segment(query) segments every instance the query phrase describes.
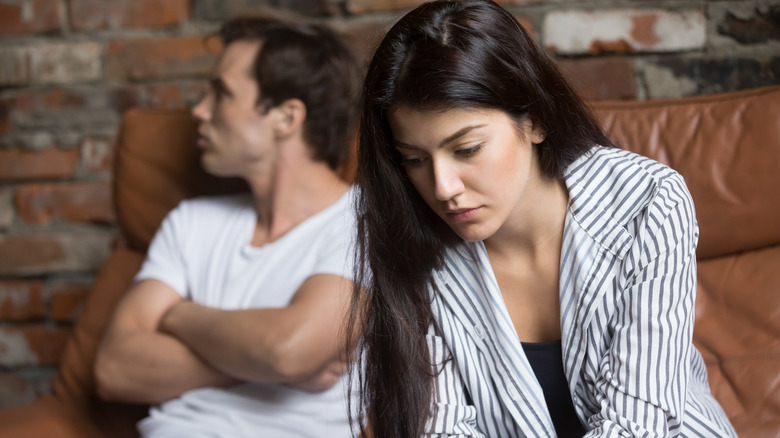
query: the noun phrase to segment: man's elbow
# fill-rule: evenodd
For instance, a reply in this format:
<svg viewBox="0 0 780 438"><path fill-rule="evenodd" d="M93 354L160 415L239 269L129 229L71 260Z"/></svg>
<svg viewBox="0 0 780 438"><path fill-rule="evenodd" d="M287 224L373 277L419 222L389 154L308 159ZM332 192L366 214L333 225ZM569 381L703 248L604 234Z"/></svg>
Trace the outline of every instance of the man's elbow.
<svg viewBox="0 0 780 438"><path fill-rule="evenodd" d="M118 376L119 374L115 362L98 353L94 366L94 382L97 395L103 400L113 402L120 401L124 401L120 390L117 384L120 380Z"/></svg>
<svg viewBox="0 0 780 438"><path fill-rule="evenodd" d="M268 363L273 373L276 374L282 383L288 383L297 382L308 379L316 375L323 365L313 352L299 345L293 340L284 340L276 344L272 347L270 357Z"/></svg>
<svg viewBox="0 0 780 438"><path fill-rule="evenodd" d="M124 373L121 361L115 359L104 355L98 354L95 361L93 373L96 393L100 399L110 402L135 403L148 403L150 400L143 400L138 398L134 391L133 385L127 384L128 380Z"/></svg>

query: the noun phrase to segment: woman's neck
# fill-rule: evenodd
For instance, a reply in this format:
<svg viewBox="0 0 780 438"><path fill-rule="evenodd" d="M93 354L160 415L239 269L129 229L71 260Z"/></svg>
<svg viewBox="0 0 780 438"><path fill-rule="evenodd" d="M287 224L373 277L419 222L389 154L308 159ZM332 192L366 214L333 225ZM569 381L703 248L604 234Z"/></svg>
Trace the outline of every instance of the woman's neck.
<svg viewBox="0 0 780 438"><path fill-rule="evenodd" d="M540 258L547 258L551 252L560 253L564 225L569 198L567 189L563 181L556 179L541 177L526 192L514 211L501 228L492 236L485 240L484 244L491 256L512 259L517 258L526 260L531 263Z"/></svg>

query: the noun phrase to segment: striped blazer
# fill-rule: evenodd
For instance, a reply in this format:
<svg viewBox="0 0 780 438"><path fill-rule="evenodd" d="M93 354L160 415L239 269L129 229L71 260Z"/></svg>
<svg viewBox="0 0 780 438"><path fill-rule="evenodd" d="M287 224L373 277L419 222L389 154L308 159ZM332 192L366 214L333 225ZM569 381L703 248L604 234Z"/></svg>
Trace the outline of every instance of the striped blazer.
<svg viewBox="0 0 780 438"><path fill-rule="evenodd" d="M570 165L564 176L570 198L564 229L559 282L564 369L577 415L588 431L586 437L731 437L736 435L722 409L710 393L703 359L692 343L696 286L696 248L698 233L693 203L681 175L662 164L624 150L597 147ZM427 337L434 365L438 370L434 403L428 425L428 436L519 437L555 437L555 432L540 387L526 357L500 293L483 243L466 243L447 252L445 266L434 274L435 291L431 300L435 320Z"/></svg>

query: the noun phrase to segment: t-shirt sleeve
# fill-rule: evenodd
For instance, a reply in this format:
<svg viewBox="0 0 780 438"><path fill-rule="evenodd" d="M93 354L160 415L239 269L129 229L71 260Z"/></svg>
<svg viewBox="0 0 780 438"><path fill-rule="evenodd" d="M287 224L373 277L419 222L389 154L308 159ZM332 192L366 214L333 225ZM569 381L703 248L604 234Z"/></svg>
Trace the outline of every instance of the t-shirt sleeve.
<svg viewBox="0 0 780 438"><path fill-rule="evenodd" d="M317 261L312 274L329 274L338 275L351 280L354 276L353 272L354 262L354 244L356 236L354 215L350 208L345 208L331 219L331 223L327 234L322 243Z"/></svg>
<svg viewBox="0 0 780 438"><path fill-rule="evenodd" d="M182 202L166 216L151 243L145 260L140 270L133 279L137 282L148 279L152 279L160 281L172 288L183 297L188 298L186 275L186 261L184 257L186 253L186 242L182 236L186 235L187 222L186 218L187 206L186 202Z"/></svg>

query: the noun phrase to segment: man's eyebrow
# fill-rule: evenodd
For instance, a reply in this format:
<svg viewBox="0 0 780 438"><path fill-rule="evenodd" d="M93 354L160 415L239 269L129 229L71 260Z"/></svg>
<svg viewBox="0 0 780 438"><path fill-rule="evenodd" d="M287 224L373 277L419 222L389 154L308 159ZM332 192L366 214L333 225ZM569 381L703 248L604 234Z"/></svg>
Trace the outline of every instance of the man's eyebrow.
<svg viewBox="0 0 780 438"><path fill-rule="evenodd" d="M218 77L213 77L209 79L210 86L216 91L225 93L226 94L232 96L233 94L227 84L222 78L217 76Z"/></svg>
<svg viewBox="0 0 780 438"><path fill-rule="evenodd" d="M464 136L470 132L475 129L480 128L485 126L485 124L479 124L477 125L470 125L462 128L457 131L451 135L447 137L440 142L438 146L440 148L451 142L452 142ZM394 145L399 148L408 149L421 149L415 146L404 143L396 140Z"/></svg>

